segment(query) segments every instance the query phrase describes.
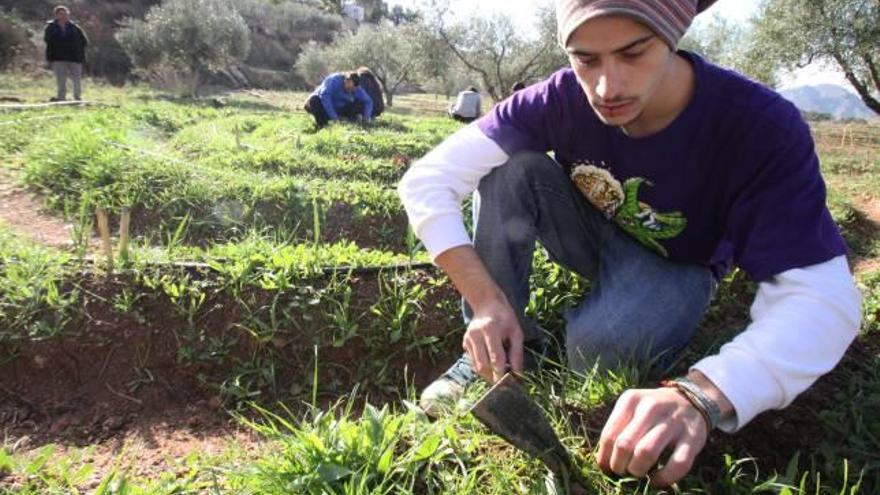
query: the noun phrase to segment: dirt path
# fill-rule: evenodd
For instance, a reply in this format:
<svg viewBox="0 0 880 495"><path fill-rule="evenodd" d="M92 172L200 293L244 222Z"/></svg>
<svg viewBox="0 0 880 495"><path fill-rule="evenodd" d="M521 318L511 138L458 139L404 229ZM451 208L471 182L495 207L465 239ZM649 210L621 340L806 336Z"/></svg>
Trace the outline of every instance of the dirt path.
<svg viewBox="0 0 880 495"><path fill-rule="evenodd" d="M187 465L187 457L198 453L208 456L218 456L230 449L245 453L246 457L254 457L265 443L257 434L221 413L197 410L196 406L186 409L190 412L177 411L147 423L124 424L122 419L112 416L103 421L101 429L108 437L95 442L85 451L83 446L64 442L33 441L29 436L15 436L15 449L19 452L29 452L34 455L51 442L53 446L53 458L60 459L66 456L91 464L94 468L94 473L77 488L88 492L95 489L112 472L116 472L128 478L148 479L155 480L172 472L177 478L187 475L191 467ZM25 483L14 474L4 477L0 471L0 492L8 488L13 493ZM59 431L72 429L63 416L51 426Z"/></svg>
<svg viewBox="0 0 880 495"><path fill-rule="evenodd" d="M40 199L17 184L14 178L8 171L0 169L0 222L5 223L13 229L39 242L56 248L67 249L72 248L71 232L72 226L55 216L43 213ZM97 241L92 238L91 245L97 245Z"/></svg>

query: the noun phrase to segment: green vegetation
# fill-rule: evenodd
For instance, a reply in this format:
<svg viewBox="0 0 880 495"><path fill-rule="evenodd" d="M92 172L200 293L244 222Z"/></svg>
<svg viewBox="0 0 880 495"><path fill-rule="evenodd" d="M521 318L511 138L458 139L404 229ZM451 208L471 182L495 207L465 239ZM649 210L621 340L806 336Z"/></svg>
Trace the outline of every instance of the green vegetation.
<svg viewBox="0 0 880 495"><path fill-rule="evenodd" d="M460 494L556 493L542 466L493 436L462 408L452 417L431 423L415 406L418 380L460 352L459 304L447 280L427 265L427 257L407 229L393 187L409 163L459 127L447 119L413 116L443 107L432 97L400 96L393 111L368 127L344 124L319 132L298 108L302 94L266 93L267 98L236 94L213 99L167 99L133 88L129 97L112 88L96 87L97 95L122 107L66 108L0 114L0 151L5 176L42 195L50 211L72 223L77 242L71 252L47 248L0 225L0 366L18 362L33 344L131 341L136 353L125 365L125 395L158 387L159 361L186 371L172 377L176 386L205 389L264 439L255 450L231 442L221 454L195 451L150 480L139 476L122 451L113 467L99 467L92 458L93 447L27 446L11 437L0 444L0 494L151 494L207 493ZM770 414L737 436L718 435L677 491L657 492L638 480L609 478L599 472L590 455L615 396L628 387L651 385L655 377L631 367L609 375L578 376L553 366L530 378L529 386L589 480L591 493L870 494L879 491L880 363L875 336L880 335L880 270L860 273L865 315L862 334L841 366L789 410ZM851 246L853 265L880 257L880 236L866 209L865 197L877 202L880 128L859 127L863 141L846 138L838 126L823 124L814 128L830 191L830 208ZM738 270L724 280L695 341L679 366L710 353L745 324L755 286ZM528 311L553 335L562 330L561 312L590 290L590 283L553 264L538 251ZM108 207L114 220L122 207L133 208L133 240L128 259L111 275L94 245L86 247L94 206ZM774 436L787 438L786 448L770 454L761 446ZM93 355L111 357L96 343ZM38 79L34 92L48 83Z"/></svg>
<svg viewBox="0 0 880 495"><path fill-rule="evenodd" d="M422 155L456 127L454 123L392 116L366 128L355 125L340 125L316 134L311 120L301 113L287 115L237 104L217 109L186 100L154 103L76 113L72 108L52 116L31 112L0 120L5 151L22 162L23 182L47 195L49 208L69 215L86 203L111 208L131 207L134 213L133 230L148 236L153 244L165 242L185 222L184 239L198 243L240 238L248 232L267 232L289 239L313 239L317 230L330 235L329 241L349 239L381 248L405 249L399 240L405 233L405 220L393 186L413 158ZM359 231L367 226L381 230L380 224L391 230L378 238Z"/></svg>
<svg viewBox="0 0 880 495"><path fill-rule="evenodd" d="M0 319L3 323L3 329L0 333L0 342L9 339L40 339L59 334L76 314L74 305L79 295L76 290L63 286L64 265L69 259L68 254L24 241L0 225L0 252L4 261L0 266Z"/></svg>

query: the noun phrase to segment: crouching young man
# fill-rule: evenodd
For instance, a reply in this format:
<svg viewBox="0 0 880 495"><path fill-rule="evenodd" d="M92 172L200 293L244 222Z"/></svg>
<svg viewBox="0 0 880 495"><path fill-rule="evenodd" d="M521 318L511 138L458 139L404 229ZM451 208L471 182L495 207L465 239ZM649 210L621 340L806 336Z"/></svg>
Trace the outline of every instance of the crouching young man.
<svg viewBox="0 0 880 495"><path fill-rule="evenodd" d="M567 364L575 370L612 366L629 356L665 365L690 341L722 276L735 264L759 284L748 327L716 353L691 364L687 374L658 389L629 390L619 398L602 432L596 457L603 470L621 475L646 476L667 448L673 453L652 479L654 485L669 485L685 476L714 428L735 433L762 411L782 408L838 363L860 326L860 298L845 258L845 245L825 205L825 189L809 128L795 107L771 90L676 47L696 14L715 0L560 0L556 6L559 42L569 56L571 66L513 95L476 122L453 135L409 169L398 188L411 223L435 261L448 275L464 298L467 329L463 338L464 356L422 393L421 406L436 415L442 403L455 399L479 376L494 382L508 369L522 370L529 350L543 347L541 331L524 315L534 246L539 240L553 260L592 280L592 292L565 316ZM474 240L468 237L460 213L461 200L476 190Z"/></svg>
<svg viewBox="0 0 880 495"><path fill-rule="evenodd" d="M331 121L342 119L353 121L361 119L365 122L371 121L373 112L373 102L371 97L360 85L360 75L354 71L347 73L337 73L327 76L308 98L303 106L304 110L313 116L319 129L324 127Z"/></svg>

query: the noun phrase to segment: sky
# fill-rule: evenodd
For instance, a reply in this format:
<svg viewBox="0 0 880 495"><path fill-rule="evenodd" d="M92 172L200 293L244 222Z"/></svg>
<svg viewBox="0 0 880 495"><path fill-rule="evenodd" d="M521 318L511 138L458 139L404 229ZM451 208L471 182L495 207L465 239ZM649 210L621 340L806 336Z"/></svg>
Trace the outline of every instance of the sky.
<svg viewBox="0 0 880 495"><path fill-rule="evenodd" d="M486 15L497 12L508 13L517 25L527 32L533 31L532 22L535 10L544 0L449 0L455 16ZM827 67L813 65L792 74L784 75L781 79L781 88L818 84L835 84L843 86L848 90L853 91L840 72ZM710 21L713 14L738 22L744 22L757 12L760 0L719 0L708 10L694 21L696 26ZM424 0L389 0L390 5L398 4L408 8L416 8L425 4Z"/></svg>

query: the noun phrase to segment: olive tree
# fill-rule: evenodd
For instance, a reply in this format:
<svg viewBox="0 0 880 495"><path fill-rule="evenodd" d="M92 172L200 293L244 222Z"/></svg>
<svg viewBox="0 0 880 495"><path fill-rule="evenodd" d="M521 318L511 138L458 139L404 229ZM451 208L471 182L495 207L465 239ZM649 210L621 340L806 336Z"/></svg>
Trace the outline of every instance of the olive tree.
<svg viewBox="0 0 880 495"><path fill-rule="evenodd" d="M752 57L772 60L784 67L791 69L805 66L815 61L826 61L834 63L838 67L866 105L880 115L880 2L876 0L766 0L756 21L752 35L757 48L753 53Z"/></svg>
<svg viewBox="0 0 880 495"><path fill-rule="evenodd" d="M295 71L309 86L314 86L320 83L331 71L328 65L326 46L314 42L310 42L304 46L294 66Z"/></svg>
<svg viewBox="0 0 880 495"><path fill-rule="evenodd" d="M699 29L691 29L680 43L680 48L690 50L719 65L729 68L764 84L770 87L776 87L779 81L778 75L780 64L771 58L759 56L760 46L756 43L752 32L754 28L749 25L743 25L731 22L717 15L710 19L710 23Z"/></svg>
<svg viewBox="0 0 880 495"><path fill-rule="evenodd" d="M393 107L393 96L403 84L415 82L433 56L423 45L424 38L421 27L416 24L385 25L379 26L364 24L355 33L342 36L329 45L321 46L312 44L306 47L296 63L296 70L307 81L316 83L324 76L335 71L352 70L362 66L368 67L383 86L386 106Z"/></svg>
<svg viewBox="0 0 880 495"><path fill-rule="evenodd" d="M510 93L510 89L515 82L542 78L567 64L567 60L556 39L556 27L553 9L546 5L538 9L536 20L537 35L533 38L525 37L514 24L510 16L501 13L486 17L474 17L468 21L447 26L444 20L446 13L442 9L431 14L434 36L440 39L453 56L479 79L484 90L496 101L506 98Z"/></svg>
<svg viewBox="0 0 880 495"><path fill-rule="evenodd" d="M460 63L457 59L453 59L448 64L446 69L439 73L427 76L421 86L428 92L445 96L447 99L455 95L463 89L472 86L479 86L481 82L478 76Z"/></svg>
<svg viewBox="0 0 880 495"><path fill-rule="evenodd" d="M277 3L264 0L235 0L235 7L241 15L248 27L251 45L255 47L243 62L251 66L284 71L290 70L300 52L309 42L330 43L342 28L342 19L337 15L332 15L314 6L297 2L287 1Z"/></svg>
<svg viewBox="0 0 880 495"><path fill-rule="evenodd" d="M198 89L199 73L204 70L213 71L220 69L232 62L244 58L248 53L250 45L248 27L231 0L168 0L151 8L143 20L129 19L117 34L117 38L137 69L151 80L182 76L189 79L188 90L194 93Z"/></svg>

